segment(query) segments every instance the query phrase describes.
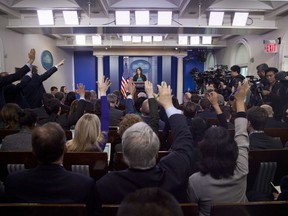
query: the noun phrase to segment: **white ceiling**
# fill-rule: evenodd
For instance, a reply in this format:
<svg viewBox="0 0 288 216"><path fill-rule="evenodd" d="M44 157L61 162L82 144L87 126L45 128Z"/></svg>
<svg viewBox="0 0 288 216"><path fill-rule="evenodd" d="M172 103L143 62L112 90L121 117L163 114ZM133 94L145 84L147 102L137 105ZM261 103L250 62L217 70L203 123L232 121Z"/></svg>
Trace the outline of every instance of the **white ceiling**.
<svg viewBox="0 0 288 216"><path fill-rule="evenodd" d="M75 34L87 34L88 43L87 48L92 48L91 42L91 35L96 34L101 34L103 41L103 47L109 46L118 47L158 47L169 46L173 47L177 46L177 38L179 34L195 35L196 34L213 36L213 45L207 45L211 48L225 47L225 40L238 35L257 34L263 34L277 29L276 17L288 15L288 1L260 0L60 0L0 0L0 20L2 16L8 18L7 24L7 28L25 34L43 34L56 39L59 47L75 47L74 38ZM150 26L115 26L115 10L122 10L124 9L133 11L146 9L150 11ZM160 43L136 44L128 44L122 42L121 37L123 34L142 35L163 35L164 41ZM54 14L55 26L39 26L36 9L52 9ZM173 10L173 21L171 26L156 26L156 15L159 10ZM62 13L63 10L77 10L79 15L80 26L65 26ZM231 22L235 11L249 11L249 19L245 27L232 27ZM208 27L209 11L225 11L224 21L223 26L217 27Z"/></svg>

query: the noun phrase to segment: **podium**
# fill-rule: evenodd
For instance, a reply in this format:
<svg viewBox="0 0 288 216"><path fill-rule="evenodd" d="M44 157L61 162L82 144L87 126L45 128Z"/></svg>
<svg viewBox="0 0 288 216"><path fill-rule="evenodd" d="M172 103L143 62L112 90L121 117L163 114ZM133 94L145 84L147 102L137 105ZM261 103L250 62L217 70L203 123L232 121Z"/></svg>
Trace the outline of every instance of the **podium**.
<svg viewBox="0 0 288 216"><path fill-rule="evenodd" d="M134 82L136 87L136 91L137 93L144 92L145 92L145 88L144 83L143 81L136 81Z"/></svg>

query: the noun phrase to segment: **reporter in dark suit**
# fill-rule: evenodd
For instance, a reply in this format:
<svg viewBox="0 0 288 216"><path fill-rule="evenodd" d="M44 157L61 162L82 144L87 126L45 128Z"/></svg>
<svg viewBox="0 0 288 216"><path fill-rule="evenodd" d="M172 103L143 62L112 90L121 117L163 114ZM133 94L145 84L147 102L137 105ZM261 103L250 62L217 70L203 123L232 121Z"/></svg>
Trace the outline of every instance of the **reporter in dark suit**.
<svg viewBox="0 0 288 216"><path fill-rule="evenodd" d="M27 101L30 106L30 108L37 108L42 106L42 98L44 93L46 93L43 83L46 80L53 74L58 70L58 68L64 64L64 60L60 61L60 62L50 69L43 74L39 75L38 73L37 66L32 65L32 73L27 74L21 81L17 86L22 89L22 92Z"/></svg>
<svg viewBox="0 0 288 216"><path fill-rule="evenodd" d="M268 118L268 114L264 108L259 107L255 106L257 107L253 107L248 110L247 111L248 128L249 134L249 143L250 150L269 149L279 149L283 148L282 142L281 142L280 138L276 138L268 136L264 133L264 129L266 125Z"/></svg>
<svg viewBox="0 0 288 216"><path fill-rule="evenodd" d="M118 103L117 98L117 96L113 93L111 93L107 95L107 99L109 104L109 126L119 126L120 120L123 116L124 115L123 111L120 110L116 108L116 104Z"/></svg>
<svg viewBox="0 0 288 216"><path fill-rule="evenodd" d="M65 134L60 125L56 123L48 123L35 129L32 133L32 143L33 151L40 164L36 168L18 172L9 175L6 180L5 190L6 195L10 197L12 202L43 203L85 203L89 207L93 200L94 180L83 175L71 172L64 169L62 164L64 153L66 150L65 142L66 144Z"/></svg>
<svg viewBox="0 0 288 216"><path fill-rule="evenodd" d="M30 71L30 68L35 59L35 49L31 49L29 53L28 52L28 57L29 59L26 65L25 65L21 68L15 73L7 75L3 74L5 75L0 76L0 108L2 108L5 103L5 101L3 91L3 87L7 86L8 85L17 80L21 79L24 75Z"/></svg>

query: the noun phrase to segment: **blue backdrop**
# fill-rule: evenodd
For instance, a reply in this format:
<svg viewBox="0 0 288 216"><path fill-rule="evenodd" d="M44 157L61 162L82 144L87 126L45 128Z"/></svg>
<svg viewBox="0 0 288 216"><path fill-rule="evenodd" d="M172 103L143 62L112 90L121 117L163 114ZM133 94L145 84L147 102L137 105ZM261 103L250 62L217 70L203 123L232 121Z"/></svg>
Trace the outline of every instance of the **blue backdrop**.
<svg viewBox="0 0 288 216"><path fill-rule="evenodd" d="M173 94L177 96L177 79L178 81L177 72L177 67L178 61L177 57L171 56L147 56L143 57L135 56L129 56L129 66L131 74L135 75L134 67L136 67L137 63L143 63L148 62L149 64L144 65L145 68L144 73L147 77L150 80L154 83L154 87L156 92L156 85L161 83L162 80L166 81L170 85L173 90ZM74 51L74 69L75 85L80 82L85 84L87 90L96 90L97 70L97 57L93 56L93 51ZM110 78L112 85L110 88L109 92L112 92L114 90L119 90L121 85L121 79L123 71L123 56L104 56L103 59L104 75ZM202 72L204 69L204 64L198 60L196 56L193 57L193 53L189 53L189 55L183 59L183 92L189 89L192 90L195 88L195 84L190 74L191 70L196 67ZM134 62L134 64L130 64Z"/></svg>

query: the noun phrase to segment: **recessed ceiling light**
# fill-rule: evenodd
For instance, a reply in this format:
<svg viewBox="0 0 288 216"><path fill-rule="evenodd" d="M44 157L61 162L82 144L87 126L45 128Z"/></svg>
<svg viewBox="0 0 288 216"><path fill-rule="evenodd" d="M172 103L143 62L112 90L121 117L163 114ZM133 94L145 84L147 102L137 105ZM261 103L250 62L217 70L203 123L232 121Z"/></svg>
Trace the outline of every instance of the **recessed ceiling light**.
<svg viewBox="0 0 288 216"><path fill-rule="evenodd" d="M178 37L178 44L181 45L187 45L188 43L188 36L180 35Z"/></svg>
<svg viewBox="0 0 288 216"><path fill-rule="evenodd" d="M53 14L52 10L37 10L38 19L39 21L39 25L54 25L54 21Z"/></svg>
<svg viewBox="0 0 288 216"><path fill-rule="evenodd" d="M93 35L92 37L92 41L93 45L101 45L102 43L102 39L101 35Z"/></svg>
<svg viewBox="0 0 288 216"><path fill-rule="evenodd" d="M248 12L235 12L232 24L232 26L246 26L247 21L249 14Z"/></svg>
<svg viewBox="0 0 288 216"><path fill-rule="evenodd" d="M130 11L115 11L115 15L116 25L130 25Z"/></svg>
<svg viewBox="0 0 288 216"><path fill-rule="evenodd" d="M203 44L207 45L212 44L212 36L202 36L202 44Z"/></svg>
<svg viewBox="0 0 288 216"><path fill-rule="evenodd" d="M172 21L172 11L158 11L158 25L171 25Z"/></svg>
<svg viewBox="0 0 288 216"><path fill-rule="evenodd" d="M152 36L143 36L143 42L148 43L152 42Z"/></svg>
<svg viewBox="0 0 288 216"><path fill-rule="evenodd" d="M149 11L135 11L135 19L136 25L149 25L150 23Z"/></svg>
<svg viewBox="0 0 288 216"><path fill-rule="evenodd" d="M141 36L132 36L132 42L135 43L141 43L142 39Z"/></svg>
<svg viewBox="0 0 288 216"><path fill-rule="evenodd" d="M132 36L130 35L123 35L122 37L122 41L125 42L131 42L132 40Z"/></svg>
<svg viewBox="0 0 288 216"><path fill-rule="evenodd" d="M221 26L223 23L224 16L224 12L210 12L209 21L208 25L211 26Z"/></svg>
<svg viewBox="0 0 288 216"><path fill-rule="evenodd" d="M76 35L76 44L79 45L85 45L86 43L86 36L84 35Z"/></svg>
<svg viewBox="0 0 288 216"><path fill-rule="evenodd" d="M79 20L77 11L63 11L63 15L65 24L68 25L79 25Z"/></svg>
<svg viewBox="0 0 288 216"><path fill-rule="evenodd" d="M200 44L200 36L190 36L190 45L195 45Z"/></svg>
<svg viewBox="0 0 288 216"><path fill-rule="evenodd" d="M154 36L153 37L153 42L161 42L163 39L164 38L160 35L156 35Z"/></svg>

